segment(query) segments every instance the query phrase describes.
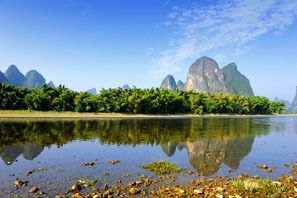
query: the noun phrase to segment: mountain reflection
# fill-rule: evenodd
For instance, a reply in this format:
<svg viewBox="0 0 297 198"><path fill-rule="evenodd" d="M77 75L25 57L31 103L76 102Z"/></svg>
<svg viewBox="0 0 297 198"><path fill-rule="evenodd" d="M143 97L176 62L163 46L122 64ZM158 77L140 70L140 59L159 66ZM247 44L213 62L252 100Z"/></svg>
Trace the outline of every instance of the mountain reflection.
<svg viewBox="0 0 297 198"><path fill-rule="evenodd" d="M189 161L193 167L200 173L204 175L211 175L217 171L222 163L233 169L238 168L241 159L245 157L251 150L255 136L260 135L267 134L270 128L269 119L264 119L260 122L255 122L253 118L212 118L176 119L113 119L85 120L31 121L18 121L12 122L6 121L0 121L0 156L7 166L13 163L21 154L26 159L31 160L38 156L44 148L53 145L61 146L75 140L84 140L97 139L101 144L124 145L128 145L135 146L140 144L145 145L161 146L167 156L173 156L176 150L187 149Z"/></svg>
<svg viewBox="0 0 297 198"><path fill-rule="evenodd" d="M28 143L29 144L7 146L2 149L1 147L0 151L0 155L2 159L6 165L10 165L12 163L22 154L24 158L28 160L32 160L40 154L43 150L43 149L40 145Z"/></svg>

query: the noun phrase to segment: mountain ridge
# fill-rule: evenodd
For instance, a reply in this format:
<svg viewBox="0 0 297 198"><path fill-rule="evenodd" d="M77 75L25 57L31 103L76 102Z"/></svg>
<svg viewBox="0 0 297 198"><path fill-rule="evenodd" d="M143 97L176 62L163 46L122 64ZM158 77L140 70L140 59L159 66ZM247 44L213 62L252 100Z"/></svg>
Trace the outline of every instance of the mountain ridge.
<svg viewBox="0 0 297 198"><path fill-rule="evenodd" d="M46 84L46 79L42 76L44 75L40 74L37 70L30 70L24 75L17 67L17 66L12 64L12 65L9 66L5 72L6 73L2 73L0 70L0 82L6 83L21 87L34 88L42 88L40 87L44 84ZM48 84L48 86L55 87L52 81L51 80Z"/></svg>

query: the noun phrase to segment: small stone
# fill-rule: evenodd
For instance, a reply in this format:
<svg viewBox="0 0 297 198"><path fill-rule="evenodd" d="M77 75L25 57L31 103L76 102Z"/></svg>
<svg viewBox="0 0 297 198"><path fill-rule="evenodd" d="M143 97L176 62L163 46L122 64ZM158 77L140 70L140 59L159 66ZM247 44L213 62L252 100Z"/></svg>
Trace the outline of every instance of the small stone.
<svg viewBox="0 0 297 198"><path fill-rule="evenodd" d="M94 162L86 162L81 165L83 166L93 166L94 164Z"/></svg>
<svg viewBox="0 0 297 198"><path fill-rule="evenodd" d="M263 169L267 169L268 167L268 166L263 164L262 167Z"/></svg>
<svg viewBox="0 0 297 198"><path fill-rule="evenodd" d="M201 189L194 189L194 193L197 194L203 194L203 190Z"/></svg>
<svg viewBox="0 0 297 198"><path fill-rule="evenodd" d="M81 190L81 186L77 184L74 184L71 188L72 192L75 193L79 192Z"/></svg>
<svg viewBox="0 0 297 198"><path fill-rule="evenodd" d="M106 190L104 193L104 197L111 195L112 195L112 190Z"/></svg>
<svg viewBox="0 0 297 198"><path fill-rule="evenodd" d="M120 162L120 160L110 160L108 161L112 164L115 164Z"/></svg>
<svg viewBox="0 0 297 198"><path fill-rule="evenodd" d="M185 193L185 191L183 189L177 188L174 190L177 192L179 196L183 196Z"/></svg>
<svg viewBox="0 0 297 198"><path fill-rule="evenodd" d="M63 195L59 195L55 196L55 198L65 198L65 196Z"/></svg>
<svg viewBox="0 0 297 198"><path fill-rule="evenodd" d="M37 187L33 187L28 191L31 193L35 193L40 189Z"/></svg>
<svg viewBox="0 0 297 198"><path fill-rule="evenodd" d="M225 189L221 187L217 187L216 191L217 190L219 192L224 192L225 190Z"/></svg>
<svg viewBox="0 0 297 198"><path fill-rule="evenodd" d="M266 171L269 173L271 173L273 170L270 168L269 167Z"/></svg>
<svg viewBox="0 0 297 198"><path fill-rule="evenodd" d="M259 179L261 177L258 175L254 175L253 178L255 179Z"/></svg>
<svg viewBox="0 0 297 198"><path fill-rule="evenodd" d="M42 195L46 194L42 191L38 194Z"/></svg>
<svg viewBox="0 0 297 198"><path fill-rule="evenodd" d="M222 198L225 197L221 194L216 194L216 198Z"/></svg>
<svg viewBox="0 0 297 198"><path fill-rule="evenodd" d="M188 175L192 175L194 173L192 171L188 171Z"/></svg>
<svg viewBox="0 0 297 198"><path fill-rule="evenodd" d="M141 192L140 191L140 190L136 188L131 188L129 191L130 196L131 195L135 195Z"/></svg>
<svg viewBox="0 0 297 198"><path fill-rule="evenodd" d="M285 167L288 167L292 164L287 163L284 164Z"/></svg>
<svg viewBox="0 0 297 198"><path fill-rule="evenodd" d="M150 191L150 195L154 196L155 194L156 196L156 192L154 191Z"/></svg>
<svg viewBox="0 0 297 198"><path fill-rule="evenodd" d="M35 170L31 169L29 170L28 170L26 174L27 176L35 172L33 171Z"/></svg>
<svg viewBox="0 0 297 198"><path fill-rule="evenodd" d="M116 183L122 183L122 181L120 180L116 180Z"/></svg>
<svg viewBox="0 0 297 198"><path fill-rule="evenodd" d="M16 178L14 182L14 186L18 187L22 185L24 183L22 181L17 178Z"/></svg>

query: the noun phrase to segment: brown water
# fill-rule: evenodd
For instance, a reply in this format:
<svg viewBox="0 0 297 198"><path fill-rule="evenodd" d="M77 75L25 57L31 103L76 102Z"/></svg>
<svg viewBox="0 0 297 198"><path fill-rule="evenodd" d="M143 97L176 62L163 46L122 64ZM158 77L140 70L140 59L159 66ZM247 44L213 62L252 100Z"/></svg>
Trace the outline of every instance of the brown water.
<svg viewBox="0 0 297 198"><path fill-rule="evenodd" d="M186 184L189 179L196 179L202 176L211 177L226 175L230 177L235 177L239 174L259 175L262 177L277 178L283 173L287 173L291 170L285 164L291 164L297 161L297 117L268 117L232 117L170 118L122 119L48 120L0 120L0 127L0 178L0 197L6 197L12 195L30 196L29 189L33 186L37 186L49 196L63 194L79 179L84 178L89 179L100 178L100 182L96 184L100 188L105 182L112 183L119 178L124 182L120 185L125 185L130 181L134 181L142 174L155 176L150 171L142 169L142 164L153 161L166 160L177 164L194 172L194 175L181 174L174 183ZM29 182L27 187L13 189L13 183L16 178ZM273 168L272 174L256 167L257 164L264 164ZM86 162L94 162L94 166L81 166ZM35 172L26 177L26 172L32 168ZM116 164L110 164L108 160L121 160ZM126 177L127 172L131 175Z"/></svg>

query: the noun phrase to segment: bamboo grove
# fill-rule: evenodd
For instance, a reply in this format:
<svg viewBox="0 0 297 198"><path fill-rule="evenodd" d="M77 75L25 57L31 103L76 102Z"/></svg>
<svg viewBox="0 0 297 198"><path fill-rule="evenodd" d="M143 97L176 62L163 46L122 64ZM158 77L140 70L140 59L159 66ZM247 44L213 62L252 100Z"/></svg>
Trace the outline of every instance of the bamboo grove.
<svg viewBox="0 0 297 198"><path fill-rule="evenodd" d="M280 113L286 110L284 102L276 102L270 101L267 97L234 95L221 93L202 93L191 91L179 91L181 90L172 91L165 89L154 88L148 89L133 88L129 89L102 89L99 94L95 95L85 92L77 92L69 89L61 85L55 88L48 86L44 84L40 89L30 89L22 87L18 87L8 84L0 83L0 110L27 110L52 111L101 112L107 113L112 112L140 114L182 114L187 113L203 115L204 114L268 114Z"/></svg>

